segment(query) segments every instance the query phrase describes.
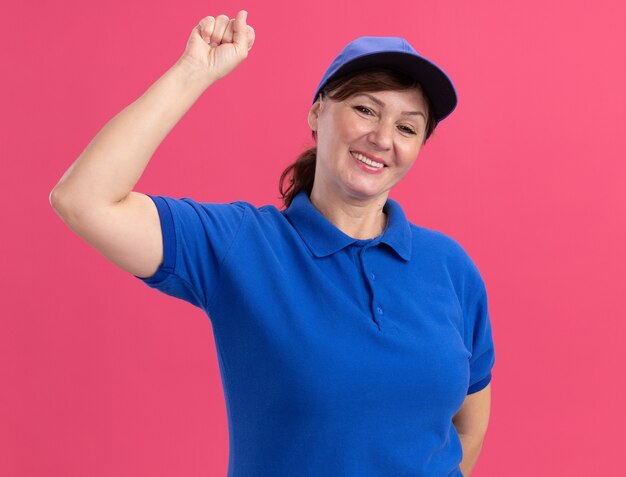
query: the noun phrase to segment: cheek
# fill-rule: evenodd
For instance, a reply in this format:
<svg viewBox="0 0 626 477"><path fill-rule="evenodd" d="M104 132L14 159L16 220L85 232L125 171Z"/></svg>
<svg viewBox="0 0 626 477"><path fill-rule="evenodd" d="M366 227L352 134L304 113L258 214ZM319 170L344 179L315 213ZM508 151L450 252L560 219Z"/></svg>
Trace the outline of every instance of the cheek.
<svg viewBox="0 0 626 477"><path fill-rule="evenodd" d="M411 167L412 165L417 159L420 149L419 147L412 146L408 146L404 148L401 148L398 152L399 157L401 157L402 163L407 167Z"/></svg>
<svg viewBox="0 0 626 477"><path fill-rule="evenodd" d="M362 135L362 132L353 126L349 127L337 121L337 122L327 124L324 131L325 136L324 141L326 145L329 149L346 148Z"/></svg>

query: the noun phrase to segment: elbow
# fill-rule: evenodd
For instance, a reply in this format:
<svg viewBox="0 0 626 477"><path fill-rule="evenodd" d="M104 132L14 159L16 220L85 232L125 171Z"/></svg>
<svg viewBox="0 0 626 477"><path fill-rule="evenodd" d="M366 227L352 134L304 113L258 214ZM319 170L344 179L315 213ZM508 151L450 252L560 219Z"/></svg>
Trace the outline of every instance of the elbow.
<svg viewBox="0 0 626 477"><path fill-rule="evenodd" d="M69 200L67 195L60 191L58 187L56 187L49 193L49 202L52 208L60 215L69 209L70 205L75 202Z"/></svg>
<svg viewBox="0 0 626 477"><path fill-rule="evenodd" d="M49 202L53 209L57 211L61 209L62 208L65 201L64 197L59 190L58 187L54 187L56 188L53 188L49 195Z"/></svg>
<svg viewBox="0 0 626 477"><path fill-rule="evenodd" d="M53 188L49 195L49 202L51 206L55 209L57 209L59 201L58 194L56 188Z"/></svg>

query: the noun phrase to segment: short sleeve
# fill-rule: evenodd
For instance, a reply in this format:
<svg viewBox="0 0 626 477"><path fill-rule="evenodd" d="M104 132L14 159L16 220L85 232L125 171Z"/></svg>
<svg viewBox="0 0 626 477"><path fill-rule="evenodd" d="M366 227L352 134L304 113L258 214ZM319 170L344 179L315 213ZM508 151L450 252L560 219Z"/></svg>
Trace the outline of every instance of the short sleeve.
<svg viewBox="0 0 626 477"><path fill-rule="evenodd" d="M149 286L171 296L181 299L206 310L206 305L219 283L220 275L220 268L236 238L245 214L246 207L244 202L222 203L201 203L189 198L176 199L171 197L148 195L156 205L159 214L163 243L164 260L153 276L146 278L135 276Z"/></svg>
<svg viewBox="0 0 626 477"><path fill-rule="evenodd" d="M479 280L479 284L470 297L465 316L466 344L471 353L470 362L470 380L467 394L471 394L479 391L486 387L491 380L493 367L495 362L495 352L492 334L492 330L489 313L486 289L482 280Z"/></svg>

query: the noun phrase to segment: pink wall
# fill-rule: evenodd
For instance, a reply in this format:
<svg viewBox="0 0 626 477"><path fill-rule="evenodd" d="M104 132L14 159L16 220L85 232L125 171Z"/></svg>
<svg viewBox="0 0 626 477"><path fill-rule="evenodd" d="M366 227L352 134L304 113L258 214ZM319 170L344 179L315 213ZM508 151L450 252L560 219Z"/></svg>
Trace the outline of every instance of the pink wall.
<svg viewBox="0 0 626 477"><path fill-rule="evenodd" d="M460 241L478 265L487 284L497 357L492 386L493 400L490 426L474 476L582 476L619 474L624 468L626 325L624 308L626 260L625 43L626 6L620 1L520 2L361 2L195 1L179 2L126 0L100 3L73 1L8 6L0 30L3 53L1 175L3 214L0 343L0 474L10 476L225 476L228 452L227 420L211 327L202 310L154 291L113 265L67 228L48 205L48 193L107 120L138 97L181 56L191 29L205 16L245 9L258 37L249 57L237 70L208 89L157 150L136 191L219 202L243 199L259 205L278 202L278 175L310 141L306 115L312 93L329 62L346 42L360 35L400 35L447 70L456 83L460 105L429 140L413 170L390 196L401 202L412 222L445 232Z"/></svg>

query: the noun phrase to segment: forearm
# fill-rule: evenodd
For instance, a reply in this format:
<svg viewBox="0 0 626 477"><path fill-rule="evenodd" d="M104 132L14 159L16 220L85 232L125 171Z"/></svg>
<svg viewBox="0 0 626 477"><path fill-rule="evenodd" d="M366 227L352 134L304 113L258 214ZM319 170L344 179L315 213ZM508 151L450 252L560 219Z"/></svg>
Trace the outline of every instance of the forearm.
<svg viewBox="0 0 626 477"><path fill-rule="evenodd" d="M106 205L115 203L123 199L132 191L145 169L154 152L167 135L199 97L215 80L179 60L140 97L120 112L104 126L65 173L50 195L63 205L73 206L72 204Z"/></svg>
<svg viewBox="0 0 626 477"><path fill-rule="evenodd" d="M464 477L469 477L478 459L482 446L484 440L483 436L477 435L463 434L459 433L459 437L461 442L463 453L463 457L460 466L461 471Z"/></svg>

